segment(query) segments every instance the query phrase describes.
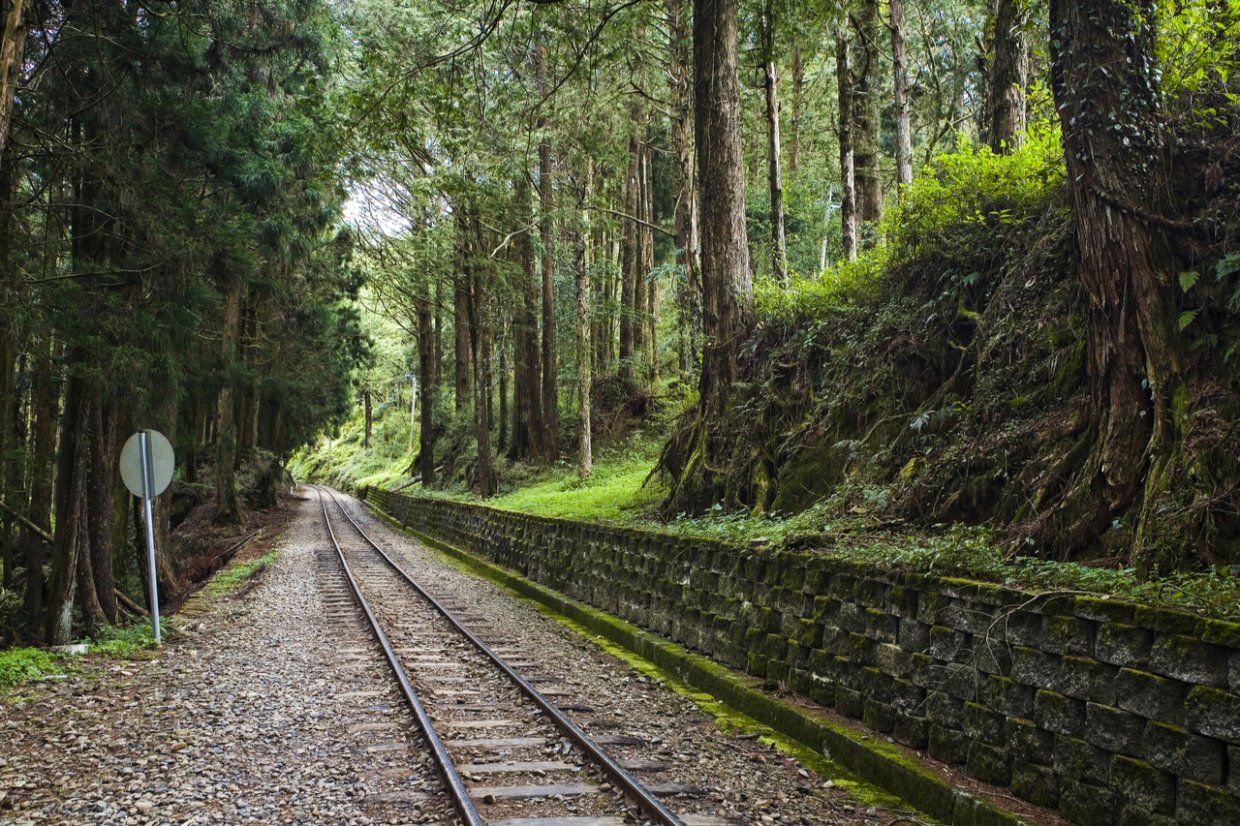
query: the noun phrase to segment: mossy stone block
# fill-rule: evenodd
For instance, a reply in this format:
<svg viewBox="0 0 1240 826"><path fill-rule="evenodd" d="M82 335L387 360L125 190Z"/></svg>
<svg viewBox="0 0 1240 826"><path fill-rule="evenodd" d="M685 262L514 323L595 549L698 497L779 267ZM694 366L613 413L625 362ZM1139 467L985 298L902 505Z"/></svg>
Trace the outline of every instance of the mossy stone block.
<svg viewBox="0 0 1240 826"><path fill-rule="evenodd" d="M1233 652L1229 658L1228 681L1229 690L1233 693L1240 694L1240 652Z"/></svg>
<svg viewBox="0 0 1240 826"><path fill-rule="evenodd" d="M963 600L954 600L942 609L939 620L943 624L971 634L986 634L994 623L995 615L983 605L973 603Z"/></svg>
<svg viewBox="0 0 1240 826"><path fill-rule="evenodd" d="M967 762L970 739L961 731L931 723L929 731L928 744L929 754L934 758L950 764L963 764Z"/></svg>
<svg viewBox="0 0 1240 826"><path fill-rule="evenodd" d="M1011 667L1011 657L1009 647L997 639L977 637L974 641L975 646L973 664L979 671L989 674L1007 674Z"/></svg>
<svg viewBox="0 0 1240 826"><path fill-rule="evenodd" d="M891 686L892 698L891 702L897 713L908 716L924 716L926 693L924 689L909 681L897 678L893 680Z"/></svg>
<svg viewBox="0 0 1240 826"><path fill-rule="evenodd" d="M1072 613L1077 617L1102 623L1118 622L1131 624L1136 608L1134 604L1103 597L1087 596L1083 595L1077 597L1073 600Z"/></svg>
<svg viewBox="0 0 1240 826"><path fill-rule="evenodd" d="M1187 726L1190 730L1226 741L1232 744L1240 745L1240 696L1221 690L1204 686L1197 686L1190 690L1185 703L1185 711Z"/></svg>
<svg viewBox="0 0 1240 826"><path fill-rule="evenodd" d="M1028 764L1034 764L1049 767L1053 765L1055 741L1055 735L1037 726L1033 721L1020 718L1008 718L1005 722L1005 740L1008 744L1015 760Z"/></svg>
<svg viewBox="0 0 1240 826"><path fill-rule="evenodd" d="M1152 720L1146 727L1144 738L1146 757L1150 764L1162 770L1206 784L1221 785L1224 780L1226 754L1224 745L1221 741L1195 734L1181 727Z"/></svg>
<svg viewBox="0 0 1240 826"><path fill-rule="evenodd" d="M864 698L860 692L838 685L835 692L835 707L838 712L852 718L861 718L864 712Z"/></svg>
<svg viewBox="0 0 1240 826"><path fill-rule="evenodd" d="M1025 646L1032 648L1040 648L1043 639L1045 618L1037 614L1025 612L1010 614L1001 625L1004 640L1010 644Z"/></svg>
<svg viewBox="0 0 1240 826"><path fill-rule="evenodd" d="M977 741L997 746L1005 743L1005 718L1001 715L978 703L972 702L964 702L964 731L971 738Z"/></svg>
<svg viewBox="0 0 1240 826"><path fill-rule="evenodd" d="M970 775L985 782L1003 786L1009 785L1011 780L1011 771L1010 754L1006 748L991 745L975 740L969 746L967 761L967 770Z"/></svg>
<svg viewBox="0 0 1240 826"><path fill-rule="evenodd" d="M926 698L926 714L931 722L950 729L961 730L964 724L964 701L942 691L929 691Z"/></svg>
<svg viewBox="0 0 1240 826"><path fill-rule="evenodd" d="M886 605L890 613L903 619L911 620L916 617L919 603L919 594L916 590L905 585L892 585L888 591Z"/></svg>
<svg viewBox="0 0 1240 826"><path fill-rule="evenodd" d="M860 633L850 633L847 645L847 655L852 661L863 664L869 664L873 662L873 651L875 647L875 641Z"/></svg>
<svg viewBox="0 0 1240 826"><path fill-rule="evenodd" d="M1116 798L1114 793L1108 789L1081 783L1065 778L1062 783L1059 811L1067 819L1080 826L1115 826L1116 816Z"/></svg>
<svg viewBox="0 0 1240 826"><path fill-rule="evenodd" d="M1117 791L1120 800L1127 804L1132 804L1152 812L1162 814L1171 814L1175 807L1176 782L1174 776L1155 767L1146 761L1116 754L1112 759L1111 772L1111 787Z"/></svg>
<svg viewBox="0 0 1240 826"><path fill-rule="evenodd" d="M930 641L930 626L916 620L908 616L904 616L900 619L897 637L898 644L908 652L925 652L928 648Z"/></svg>
<svg viewBox="0 0 1240 826"><path fill-rule="evenodd" d="M940 616L944 609L951 603L951 599L945 595L935 590L921 591L918 609L916 617L918 621L930 625L940 624Z"/></svg>
<svg viewBox="0 0 1240 826"><path fill-rule="evenodd" d="M1060 685L1061 662L1059 657L1044 653L1038 649L1017 645L1012 647L1012 665L1010 676L1016 681L1035 688L1045 688Z"/></svg>
<svg viewBox="0 0 1240 826"><path fill-rule="evenodd" d="M1174 816L1154 813L1137 805L1127 805L1120 811L1116 826L1178 826L1178 822Z"/></svg>
<svg viewBox="0 0 1240 826"><path fill-rule="evenodd" d="M946 662L955 662L969 659L971 655L971 650L970 646L971 636L955 629L944 625L930 626L929 633L930 637L929 650L930 655L938 660Z"/></svg>
<svg viewBox="0 0 1240 826"><path fill-rule="evenodd" d="M1081 739L1059 735L1055 737L1054 758L1054 766L1056 773L1063 777L1086 783L1102 786L1109 785L1110 761L1111 753Z"/></svg>
<svg viewBox="0 0 1240 826"><path fill-rule="evenodd" d="M1235 797L1240 798L1240 746L1227 746L1228 768L1228 788L1231 794Z"/></svg>
<svg viewBox="0 0 1240 826"><path fill-rule="evenodd" d="M1023 799L1040 806L1053 809L1058 806L1060 797L1060 778L1051 768L1018 760L1013 761L1011 772L1011 786L1016 795Z"/></svg>
<svg viewBox="0 0 1240 826"><path fill-rule="evenodd" d="M1096 623L1073 616L1060 615L1047 617L1042 647L1043 650L1051 653L1065 655L1093 656Z"/></svg>
<svg viewBox="0 0 1240 826"><path fill-rule="evenodd" d="M1086 725L1085 738L1096 745L1109 751L1136 757L1144 757L1143 737L1145 726L1145 719L1115 707L1092 703L1086 703Z"/></svg>
<svg viewBox="0 0 1240 826"><path fill-rule="evenodd" d="M892 643L879 643L874 652L874 660L876 667L886 673L896 677L905 677L910 673L913 667L912 656L899 646Z"/></svg>
<svg viewBox="0 0 1240 826"><path fill-rule="evenodd" d="M1195 826L1234 826L1240 822L1240 799L1234 796L1225 788L1199 783L1183 778L1178 785L1177 803L1175 813L1178 822Z"/></svg>
<svg viewBox="0 0 1240 826"><path fill-rule="evenodd" d="M1033 720L1042 728L1055 733L1070 736L1080 736L1085 727L1085 702L1048 689L1039 689L1034 696Z"/></svg>
<svg viewBox="0 0 1240 826"><path fill-rule="evenodd" d="M872 698L884 703L890 703L892 699L894 678L875 667L867 666L862 671L862 678L861 689L867 698Z"/></svg>
<svg viewBox="0 0 1240 826"><path fill-rule="evenodd" d="M896 643L898 639L899 618L878 608L868 607L866 611L866 627L865 634L870 638L879 642Z"/></svg>
<svg viewBox="0 0 1240 826"><path fill-rule="evenodd" d="M867 621L865 613L862 607L854 603L846 602L840 602L836 611L836 624L843 629L851 633L864 633Z"/></svg>
<svg viewBox="0 0 1240 826"><path fill-rule="evenodd" d="M1090 658L1068 655L1062 658L1058 690L1069 696L1106 704L1114 705L1116 700L1116 678L1119 668Z"/></svg>
<svg viewBox="0 0 1240 826"><path fill-rule="evenodd" d="M862 720L865 726L873 730L885 734L889 734L894 730L896 716L891 705L871 699L865 699Z"/></svg>
<svg viewBox="0 0 1240 826"><path fill-rule="evenodd" d="M1007 717L1029 717L1033 712L1033 689L1018 682L1010 677L1004 677L994 673L986 676L986 682L982 682L982 701L995 711Z"/></svg>
<svg viewBox="0 0 1240 826"><path fill-rule="evenodd" d="M929 722L925 717L909 716L897 712L892 735L893 739L913 749L925 749L928 743Z"/></svg>
<svg viewBox="0 0 1240 826"><path fill-rule="evenodd" d="M1121 668L1115 682L1118 707L1151 720L1157 720L1181 726L1184 719L1184 699L1188 687L1179 681L1132 669Z"/></svg>
<svg viewBox="0 0 1240 826"><path fill-rule="evenodd" d="M1225 648L1185 636L1171 635L1166 636L1160 635L1154 640L1151 651L1149 670L1188 683L1222 688L1228 685L1228 660L1230 652Z"/></svg>

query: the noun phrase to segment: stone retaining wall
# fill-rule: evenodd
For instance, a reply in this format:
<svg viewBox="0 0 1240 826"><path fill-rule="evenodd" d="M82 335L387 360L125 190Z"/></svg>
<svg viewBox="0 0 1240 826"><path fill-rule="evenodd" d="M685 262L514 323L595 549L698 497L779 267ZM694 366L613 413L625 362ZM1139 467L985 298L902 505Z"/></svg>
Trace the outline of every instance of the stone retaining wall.
<svg viewBox="0 0 1240 826"><path fill-rule="evenodd" d="M725 664L790 686L793 690L990 783L1009 786L1018 797L1052 808L1082 826L1161 824L1240 824L1240 625L1100 598L1072 596L1038 598L996 585L882 569L813 553L743 548L722 543L532 516L475 505L369 490L366 496L399 521L440 541L473 551L549 587L692 648Z"/></svg>

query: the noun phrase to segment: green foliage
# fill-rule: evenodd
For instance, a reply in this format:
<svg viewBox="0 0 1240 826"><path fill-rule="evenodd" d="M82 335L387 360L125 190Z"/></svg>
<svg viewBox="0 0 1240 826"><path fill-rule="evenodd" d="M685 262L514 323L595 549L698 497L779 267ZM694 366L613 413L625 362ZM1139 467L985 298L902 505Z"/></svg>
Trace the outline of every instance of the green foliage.
<svg viewBox="0 0 1240 826"><path fill-rule="evenodd" d="M940 253L961 257L962 245L991 243L996 228L1010 228L1042 215L1050 196L1063 182L1064 168L1058 128L1051 124L1041 123L1032 126L1021 149L1009 155L998 155L961 135L955 151L937 156L931 165L902 191L901 202L886 212L880 226L880 244L860 254L855 262L840 262L817 277L797 277L785 288L767 280L758 282L754 292L759 314L769 319L805 319L843 311L879 294L882 279L898 266Z"/></svg>
<svg viewBox="0 0 1240 826"><path fill-rule="evenodd" d="M1224 126L1226 121L1216 121L1217 110L1202 104L1201 93L1227 87L1230 76L1240 65L1240 3L1235 0L1159 0L1156 49L1163 91L1168 99L1195 107L1201 123Z"/></svg>
<svg viewBox="0 0 1240 826"><path fill-rule="evenodd" d="M259 557L241 562L234 562L211 579L207 587L210 593L217 595L223 595L236 590L248 583L272 565L278 558L280 552L273 550Z"/></svg>
<svg viewBox="0 0 1240 826"><path fill-rule="evenodd" d="M89 653L120 659L144 658L156 645L149 621L128 627L112 626L104 628L93 640L89 641ZM161 635L166 643L175 633L169 623L161 622Z"/></svg>
<svg viewBox="0 0 1240 826"><path fill-rule="evenodd" d="M55 658L45 650L34 648L12 648L0 651L0 689L8 688L21 683L37 679L59 671Z"/></svg>

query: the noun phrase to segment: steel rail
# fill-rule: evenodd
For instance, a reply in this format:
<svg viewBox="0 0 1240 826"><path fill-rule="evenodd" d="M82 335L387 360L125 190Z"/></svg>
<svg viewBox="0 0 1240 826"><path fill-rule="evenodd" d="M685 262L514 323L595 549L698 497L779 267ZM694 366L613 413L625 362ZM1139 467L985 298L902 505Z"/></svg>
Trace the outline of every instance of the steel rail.
<svg viewBox="0 0 1240 826"><path fill-rule="evenodd" d="M319 486L311 486L318 493L325 524L332 542L357 602L364 613L396 677L402 692L431 748L432 753L447 786L455 808L468 826L486 826L485 821L476 809L465 785L442 741L435 730L429 715L419 699L391 644L362 593L331 525L324 494L325 489ZM328 494L338 506L333 491L327 490Z"/></svg>
<svg viewBox="0 0 1240 826"><path fill-rule="evenodd" d="M531 700L583 751L600 764L615 786L635 801L644 814L663 826L685 826L684 822L672 812L651 792L549 700L471 631L447 608L409 576L363 529L347 512L333 491L328 489L329 494L341 512L363 538L383 559L387 564L452 624L482 653L486 656L517 685L522 692Z"/></svg>

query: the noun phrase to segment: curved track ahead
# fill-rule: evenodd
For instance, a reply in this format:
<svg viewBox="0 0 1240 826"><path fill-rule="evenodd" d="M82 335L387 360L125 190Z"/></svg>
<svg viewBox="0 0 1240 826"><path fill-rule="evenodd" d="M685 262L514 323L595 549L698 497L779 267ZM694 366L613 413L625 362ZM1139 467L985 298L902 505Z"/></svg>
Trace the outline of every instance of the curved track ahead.
<svg viewBox="0 0 1240 826"><path fill-rule="evenodd" d="M427 742L455 808L464 823L521 826L614 826L637 821L672 826L719 824L727 821L708 817L678 817L622 763L570 719L558 705L534 687L539 677L523 675L496 650L516 641L486 644L452 609L426 591L351 516L333 490L316 485L326 530L352 591ZM549 749L556 760L515 760L513 755ZM614 735L611 740L624 748L642 745ZM556 775L572 778L572 783L540 782ZM480 815L477 802L483 803L489 817ZM628 761L640 772L644 761Z"/></svg>

